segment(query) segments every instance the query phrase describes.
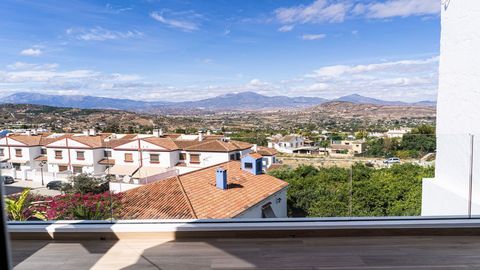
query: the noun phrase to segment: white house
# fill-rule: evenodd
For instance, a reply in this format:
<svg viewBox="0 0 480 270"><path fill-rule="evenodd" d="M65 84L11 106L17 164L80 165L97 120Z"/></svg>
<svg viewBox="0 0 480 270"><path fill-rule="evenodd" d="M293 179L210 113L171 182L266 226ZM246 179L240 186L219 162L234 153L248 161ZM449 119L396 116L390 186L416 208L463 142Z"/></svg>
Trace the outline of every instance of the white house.
<svg viewBox="0 0 480 270"><path fill-rule="evenodd" d="M73 135L55 141L46 145L47 152L46 155L47 157L48 171L55 173L68 171L74 174L80 173L97 174L103 174L106 166L98 163L104 156L104 145L102 136Z"/></svg>
<svg viewBox="0 0 480 270"><path fill-rule="evenodd" d="M290 154L294 153L294 151L299 149L305 146L305 138L302 136L294 134L283 136L280 133L269 138L268 144L268 148L272 148L275 149L280 152L285 153L290 153Z"/></svg>
<svg viewBox="0 0 480 270"><path fill-rule="evenodd" d="M259 146L255 149L254 147L254 151L262 155L263 161L262 159L263 169L265 170L269 168L270 168L270 166L276 163L277 163L276 156L277 152L275 149Z"/></svg>
<svg viewBox="0 0 480 270"><path fill-rule="evenodd" d="M34 169L38 166L38 162L34 159L41 155L42 150L42 136L37 136L15 135L11 135L1 138L0 139L0 162L4 163L2 173L6 175L9 175L15 178L26 179L27 171Z"/></svg>
<svg viewBox="0 0 480 270"><path fill-rule="evenodd" d="M461 1L446 1L442 9L441 19L441 45L437 110L437 147L435 173L435 179L423 179L422 198L422 216L480 216L480 165L478 161L480 154L480 93L479 89L480 83L480 50L480 2L476 0L463 0Z"/></svg>
<svg viewBox="0 0 480 270"><path fill-rule="evenodd" d="M388 130L385 134L386 137L391 138L403 138L404 135L411 132L412 130L411 128L401 127L403 128L392 129Z"/></svg>

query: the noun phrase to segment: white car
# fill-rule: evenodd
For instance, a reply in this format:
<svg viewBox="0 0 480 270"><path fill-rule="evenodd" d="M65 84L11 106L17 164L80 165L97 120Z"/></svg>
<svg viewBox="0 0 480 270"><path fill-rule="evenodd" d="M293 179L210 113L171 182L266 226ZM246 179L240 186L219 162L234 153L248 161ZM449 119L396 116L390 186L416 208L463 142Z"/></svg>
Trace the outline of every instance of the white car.
<svg viewBox="0 0 480 270"><path fill-rule="evenodd" d="M389 158L385 160L384 161L385 164L393 164L400 163L400 158L396 157L392 157L390 158Z"/></svg>

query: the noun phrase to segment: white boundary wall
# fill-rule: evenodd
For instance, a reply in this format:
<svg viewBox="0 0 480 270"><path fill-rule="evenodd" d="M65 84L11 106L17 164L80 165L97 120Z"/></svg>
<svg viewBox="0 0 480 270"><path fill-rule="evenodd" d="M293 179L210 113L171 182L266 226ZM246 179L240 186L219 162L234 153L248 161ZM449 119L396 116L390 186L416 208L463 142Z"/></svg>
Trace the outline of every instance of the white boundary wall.
<svg viewBox="0 0 480 270"><path fill-rule="evenodd" d="M441 215L480 215L480 164L477 164L480 157L480 37L480 0L453 0L442 3L441 44L437 114L437 153L435 179L425 179L423 183L422 204L422 215L426 216ZM473 154L471 149L471 138L468 134L477 135ZM471 174L471 164L475 165ZM473 155L473 163L470 160Z"/></svg>

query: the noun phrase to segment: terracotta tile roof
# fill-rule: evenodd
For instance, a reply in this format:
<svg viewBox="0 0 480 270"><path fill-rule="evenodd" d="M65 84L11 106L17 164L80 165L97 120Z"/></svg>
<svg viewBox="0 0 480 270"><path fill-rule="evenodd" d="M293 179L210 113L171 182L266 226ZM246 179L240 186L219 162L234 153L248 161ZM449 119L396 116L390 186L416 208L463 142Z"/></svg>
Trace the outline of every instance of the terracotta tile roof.
<svg viewBox="0 0 480 270"><path fill-rule="evenodd" d="M38 136L20 135L11 135L7 137L9 141L11 139L24 144L28 146L37 146L41 145L41 142L42 136Z"/></svg>
<svg viewBox="0 0 480 270"><path fill-rule="evenodd" d="M126 135L120 138L121 139L130 140L135 139L137 138L137 134L126 134Z"/></svg>
<svg viewBox="0 0 480 270"><path fill-rule="evenodd" d="M200 142L197 140L174 140L174 142L177 146L180 149L184 149L188 147L189 147L203 143L204 142Z"/></svg>
<svg viewBox="0 0 480 270"><path fill-rule="evenodd" d="M104 146L104 139L100 136L71 136L73 137L69 137L69 139L79 142L88 146L91 148L99 148Z"/></svg>
<svg viewBox="0 0 480 270"><path fill-rule="evenodd" d="M256 153L250 153L246 155L249 156L255 159L258 159L264 157L260 154L255 152Z"/></svg>
<svg viewBox="0 0 480 270"><path fill-rule="evenodd" d="M123 139L115 139L109 140L104 142L105 147L110 148L114 148L127 143L134 141L133 139L125 139L121 138Z"/></svg>
<svg viewBox="0 0 480 270"><path fill-rule="evenodd" d="M252 145L248 143L236 141L231 141L227 142L219 140L214 140L210 141L205 141L201 143L184 148L184 150L189 151L223 152L227 152L247 149L251 147Z"/></svg>
<svg viewBox="0 0 480 270"><path fill-rule="evenodd" d="M171 138L150 137L142 139L142 140L153 144L169 150L175 150L179 149L177 145L175 143Z"/></svg>
<svg viewBox="0 0 480 270"><path fill-rule="evenodd" d="M47 156L43 155L41 155L37 157L33 160L38 161L47 161Z"/></svg>
<svg viewBox="0 0 480 270"><path fill-rule="evenodd" d="M257 149L257 151L260 155L265 156L272 156L277 154L278 152L274 149L266 147L258 146Z"/></svg>
<svg viewBox="0 0 480 270"><path fill-rule="evenodd" d="M107 165L115 165L115 160L110 158L111 159L107 159L105 158L103 159L98 162L98 164Z"/></svg>
<svg viewBox="0 0 480 270"><path fill-rule="evenodd" d="M335 144L331 144L330 147L331 149L338 150L347 150L352 149L352 146L350 145Z"/></svg>
<svg viewBox="0 0 480 270"><path fill-rule="evenodd" d="M251 143L239 141L234 140L230 140L229 142L234 145L239 149L242 150L250 148L253 146Z"/></svg>
<svg viewBox="0 0 480 270"><path fill-rule="evenodd" d="M143 218L147 219L164 218L168 219L196 217L202 219L212 219L233 218L270 196L288 186L288 183L266 174L254 175L241 169L239 161L232 161L221 164L146 185L124 192L124 203L123 207L130 218ZM215 174L217 166L221 166L227 170L228 190L220 190L215 185Z"/></svg>
<svg viewBox="0 0 480 270"><path fill-rule="evenodd" d="M181 136L181 134L171 133L167 134L164 134L164 137L168 137L174 139L175 139Z"/></svg>
<svg viewBox="0 0 480 270"><path fill-rule="evenodd" d="M122 219L194 219L196 216L192 209L188 200L177 177L171 178L159 181L124 192L122 198Z"/></svg>

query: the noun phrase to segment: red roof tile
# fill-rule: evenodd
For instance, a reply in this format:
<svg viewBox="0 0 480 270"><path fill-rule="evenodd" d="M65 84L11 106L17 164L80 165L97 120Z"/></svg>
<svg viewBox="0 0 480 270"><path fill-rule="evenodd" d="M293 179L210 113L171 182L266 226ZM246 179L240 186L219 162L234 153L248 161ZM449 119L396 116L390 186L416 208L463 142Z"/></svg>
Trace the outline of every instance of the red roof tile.
<svg viewBox="0 0 480 270"><path fill-rule="evenodd" d="M128 217L149 219L162 218L171 219L196 217L202 219L210 219L233 218L272 195L287 187L288 183L266 174L254 175L241 169L239 161L232 161L174 177L127 191L124 196L124 208ZM224 190L218 189L215 184L215 175L217 166L221 166L227 170L228 189Z"/></svg>

